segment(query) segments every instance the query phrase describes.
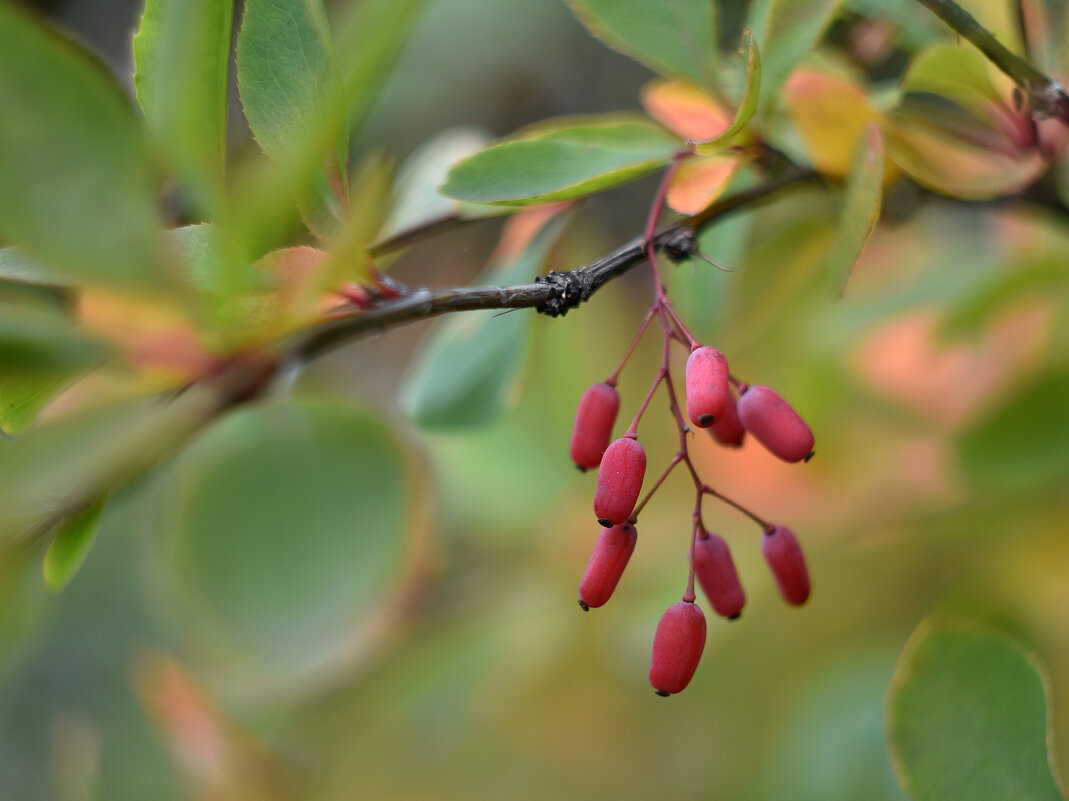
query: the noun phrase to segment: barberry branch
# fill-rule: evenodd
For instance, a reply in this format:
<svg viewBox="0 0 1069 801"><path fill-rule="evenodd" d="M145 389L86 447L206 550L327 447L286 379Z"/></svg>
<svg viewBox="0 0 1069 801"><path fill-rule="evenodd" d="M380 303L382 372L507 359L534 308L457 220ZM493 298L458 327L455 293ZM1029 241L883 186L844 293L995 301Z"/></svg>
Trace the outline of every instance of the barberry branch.
<svg viewBox="0 0 1069 801"><path fill-rule="evenodd" d="M646 260L645 237L639 236L589 265L566 272L553 272L532 284L504 287L467 287L440 289L409 289L393 300L381 302L373 308L331 318L296 334L282 347L283 353L300 361L313 359L347 342L409 322L456 311L533 308L550 316L560 316L589 298L602 286ZM653 235L654 249L663 252L672 260L687 258L695 253L695 234L714 222L742 209L764 202L782 190L815 179L815 172L795 168L779 178L719 200L700 213L663 228ZM374 246L373 251L382 253L402 246L396 238Z"/></svg>
<svg viewBox="0 0 1069 801"><path fill-rule="evenodd" d="M271 379L287 366L308 362L339 346L399 325L447 313L478 310L533 308L552 316L565 313L605 284L647 259L644 238L640 236L590 265L565 273L561 283L548 280L525 285L497 287L411 288L391 284L386 291L370 294L372 305L333 316L291 335L259 353L238 354L189 385L158 400L167 405L167 413L149 420L142 435L112 450L106 463L84 477L44 513L28 517L0 516L0 547L29 542L43 536L104 493L126 487L179 450L225 412L261 396L271 384ZM733 212L767 200L780 191L813 178L813 172L797 171L719 201L698 215L663 228L654 236L654 247L674 259L693 254L695 232ZM394 250L459 222L442 220L415 231L405 232L372 248L377 253ZM581 298L562 298L560 284L582 286Z"/></svg>
<svg viewBox="0 0 1069 801"><path fill-rule="evenodd" d="M953 0L917 0L931 10L951 28L978 48L983 55L1024 90L1030 99L1032 107L1042 117L1054 117L1069 125L1069 99L1060 83L1052 79L1024 58L1012 52L997 40L995 36Z"/></svg>

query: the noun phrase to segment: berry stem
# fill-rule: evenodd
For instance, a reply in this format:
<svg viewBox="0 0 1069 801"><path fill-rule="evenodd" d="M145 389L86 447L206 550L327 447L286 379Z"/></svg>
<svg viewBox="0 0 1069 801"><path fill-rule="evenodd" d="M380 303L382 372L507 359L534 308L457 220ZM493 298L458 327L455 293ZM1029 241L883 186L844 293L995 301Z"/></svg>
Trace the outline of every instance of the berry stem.
<svg viewBox="0 0 1069 801"><path fill-rule="evenodd" d="M686 590L682 598L684 602L692 603L696 600L696 596L694 588L695 580L694 555L695 545L698 535L700 524L698 519L695 519L692 529L692 533L688 553L688 557L689 569ZM701 493L699 491L698 496L698 505L700 506Z"/></svg>
<svg viewBox="0 0 1069 801"><path fill-rule="evenodd" d="M684 151L676 154L663 176L653 201L649 212L643 237L646 255L649 261L655 284L655 303L665 300L666 294L665 287L657 265L655 250L656 227L666 198L669 186L682 160L692 155L693 152Z"/></svg>
<svg viewBox="0 0 1069 801"><path fill-rule="evenodd" d="M676 313L667 298L664 298L662 302L665 309L679 330L679 331L686 340L683 344L687 345L688 347L693 348L698 344L697 340L693 337L685 325Z"/></svg>
<svg viewBox="0 0 1069 801"><path fill-rule="evenodd" d="M633 354L640 340L647 330L654 316L656 309L655 305L651 305L636 334L620 363L607 379L605 383L615 387L620 373Z"/></svg>
<svg viewBox="0 0 1069 801"><path fill-rule="evenodd" d="M761 527L764 532L769 532L775 527L744 506L730 498L720 493L710 486L703 484L700 489L700 493L710 495L727 504L746 515Z"/></svg>
<svg viewBox="0 0 1069 801"><path fill-rule="evenodd" d="M682 453L677 453L673 458L665 470L635 508L629 520L632 524L636 523L639 514L653 495L656 492L676 466L682 461L684 457Z"/></svg>
<svg viewBox="0 0 1069 801"><path fill-rule="evenodd" d="M661 382L667 378L667 370L662 368L658 373L656 378L652 384L643 401L631 424L623 436L634 439L637 438L637 428L640 421L648 407L653 395Z"/></svg>

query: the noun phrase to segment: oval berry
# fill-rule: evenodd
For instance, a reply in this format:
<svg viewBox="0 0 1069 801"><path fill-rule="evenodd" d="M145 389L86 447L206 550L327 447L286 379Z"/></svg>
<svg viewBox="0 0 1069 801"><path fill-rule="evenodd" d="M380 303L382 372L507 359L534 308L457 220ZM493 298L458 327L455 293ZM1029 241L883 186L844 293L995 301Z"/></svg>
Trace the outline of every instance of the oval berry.
<svg viewBox="0 0 1069 801"><path fill-rule="evenodd" d="M730 619L735 619L740 615L745 604L745 594L741 585L728 545L724 539L715 533L702 532L695 544L693 558L694 570L701 587L717 614Z"/></svg>
<svg viewBox="0 0 1069 801"><path fill-rule="evenodd" d="M606 527L624 523L630 517L639 497L646 467L646 456L641 445L634 438L624 437L613 441L606 449L600 464L593 504L595 513L600 523Z"/></svg>
<svg viewBox="0 0 1069 801"><path fill-rule="evenodd" d="M690 683L703 651L706 638L706 623L704 615L695 603L679 602L670 607L663 615L656 629L649 672L649 681L659 695L665 696L680 692Z"/></svg>
<svg viewBox="0 0 1069 801"><path fill-rule="evenodd" d="M739 419L736 399L729 391L727 404L722 415L715 420L709 430L713 438L721 445L737 448L741 446L746 434L746 430Z"/></svg>
<svg viewBox="0 0 1069 801"><path fill-rule="evenodd" d="M585 609L601 607L608 601L617 586L634 550L637 539L637 530L631 523L627 522L602 529L596 541L588 564L579 586L579 603Z"/></svg>
<svg viewBox="0 0 1069 801"><path fill-rule="evenodd" d="M570 443L570 456L574 463L582 470L597 467L610 441L620 402L618 391L608 383L602 382L588 388L579 401Z"/></svg>
<svg viewBox="0 0 1069 801"><path fill-rule="evenodd" d="M715 348L707 346L695 346L688 359L685 373L687 414L696 426L705 428L711 426L717 418L723 415L730 396L727 361L723 354Z"/></svg>
<svg viewBox="0 0 1069 801"><path fill-rule="evenodd" d="M779 458L789 462L796 462L811 457L814 441L813 434L802 418L773 390L764 386L750 386L743 391L738 400L738 415L742 424L762 445Z"/></svg>
<svg viewBox="0 0 1069 801"><path fill-rule="evenodd" d="M788 603L796 606L804 604L810 595L810 580L804 556L799 542L792 530L785 526L777 526L762 536L761 550L777 583L781 595Z"/></svg>

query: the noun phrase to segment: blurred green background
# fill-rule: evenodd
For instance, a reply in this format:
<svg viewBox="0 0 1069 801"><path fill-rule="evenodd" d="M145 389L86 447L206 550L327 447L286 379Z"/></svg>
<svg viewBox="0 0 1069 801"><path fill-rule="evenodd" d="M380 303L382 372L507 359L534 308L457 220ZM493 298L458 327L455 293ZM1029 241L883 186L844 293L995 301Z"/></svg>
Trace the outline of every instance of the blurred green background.
<svg viewBox="0 0 1069 801"><path fill-rule="evenodd" d="M585 615L576 604L576 588L598 529L589 508L595 477L576 473L566 454L575 403L587 385L604 379L623 353L649 302L649 274L637 269L564 318L536 320L505 412L486 426L431 434L408 423L396 399L430 322L396 330L337 352L302 373L291 392L224 419L150 479L112 499L86 566L60 594L49 593L40 576L41 547L6 555L0 567L0 797L14 799L308 798L471 799L494 798L901 799L884 741L884 694L900 651L918 622L933 614L991 623L1032 645L1047 665L1057 766L1069 774L1069 306L1069 230L1065 215L1028 203L970 204L907 192L876 231L843 299L828 297L820 271L838 210L816 187L715 225L702 238L702 249L734 270L722 273L698 262L670 268L674 305L698 337L724 350L737 376L776 387L805 416L817 435L817 457L807 465L783 465L753 443L728 452L701 435L692 444L705 480L768 518L792 526L806 549L815 590L800 610L782 604L760 555L757 529L737 512L707 503L706 522L730 542L749 601L740 621L709 617L709 639L698 673L684 694L665 700L645 680L653 629L684 588L693 488L676 473L642 515L636 553L612 602ZM633 108L649 72L591 39L560 2L433 0L356 147L385 143L400 158L442 129L471 123L498 135L551 115ZM639 232L654 184L643 181L592 199L579 211L553 259L560 269L588 262ZM394 266L392 274L411 284L467 283L483 269L501 225L491 220L420 244ZM56 1L45 5L57 24L99 54L127 85L136 3ZM630 419L659 363L656 335L645 341L621 378L622 420ZM677 439L660 394L641 429L653 476L671 458ZM249 147L234 113L232 147Z"/></svg>

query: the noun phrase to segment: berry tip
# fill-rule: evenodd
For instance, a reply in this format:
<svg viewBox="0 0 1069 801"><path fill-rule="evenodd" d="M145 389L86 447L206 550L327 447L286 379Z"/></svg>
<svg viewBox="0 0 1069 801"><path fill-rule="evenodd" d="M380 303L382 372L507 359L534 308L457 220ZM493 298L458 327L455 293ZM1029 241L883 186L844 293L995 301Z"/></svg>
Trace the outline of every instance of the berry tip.
<svg viewBox="0 0 1069 801"><path fill-rule="evenodd" d="M590 607L581 599L579 599L578 602L579 606L581 607L584 612L589 611Z"/></svg>
<svg viewBox="0 0 1069 801"><path fill-rule="evenodd" d="M611 521L606 518L598 518L598 523L602 526L606 528L611 528L613 524Z"/></svg>
<svg viewBox="0 0 1069 801"><path fill-rule="evenodd" d="M661 697L665 697L666 698L670 696L670 693L666 691L662 690L657 690L656 689L655 694Z"/></svg>

